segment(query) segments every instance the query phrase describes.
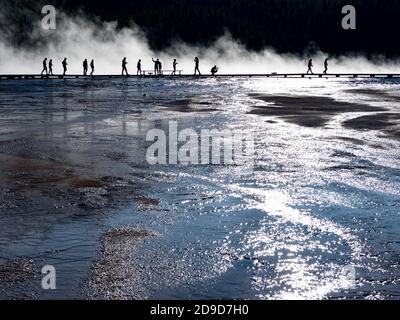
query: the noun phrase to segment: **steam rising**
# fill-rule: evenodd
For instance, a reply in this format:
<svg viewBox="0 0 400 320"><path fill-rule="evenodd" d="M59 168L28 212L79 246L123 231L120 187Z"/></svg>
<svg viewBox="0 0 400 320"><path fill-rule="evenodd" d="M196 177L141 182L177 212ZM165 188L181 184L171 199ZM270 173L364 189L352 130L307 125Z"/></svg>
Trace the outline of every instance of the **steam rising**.
<svg viewBox="0 0 400 320"><path fill-rule="evenodd" d="M136 64L138 59L142 59L142 70L153 70L152 58L160 58L163 64L163 70L172 69L172 61L174 57L179 61L178 69L183 69L185 73L194 73L194 56L200 57L200 68L203 74L209 74L212 66L217 65L220 69L220 73L257 73L288 72L301 73L306 71L308 56L304 56L285 54L277 54L272 48L268 48L261 52L253 52L246 50L244 46L232 38L228 32L217 40L209 47L197 47L178 42L162 52L153 52L149 46L145 34L134 24L129 28L117 29L117 22L104 22L98 23L88 20L81 15L72 18L59 13L57 21L57 29L49 31L42 30L39 21L36 27L32 30L31 37L43 39L39 48L30 50L18 49L0 35L0 74L17 73L38 74L42 68L42 61L44 57L52 58L54 63L54 73L60 73L62 69L61 62L65 56L69 59L68 74L82 74L82 61L86 58L90 60L94 57L96 66L95 74L121 74L121 59L126 56L128 61L128 69L131 74L136 74ZM400 71L398 61L379 61L373 64L362 56L332 58L329 63L329 71L335 73L361 72L366 73L395 73ZM324 59L329 55L320 51L312 55L314 62L314 72L322 72Z"/></svg>

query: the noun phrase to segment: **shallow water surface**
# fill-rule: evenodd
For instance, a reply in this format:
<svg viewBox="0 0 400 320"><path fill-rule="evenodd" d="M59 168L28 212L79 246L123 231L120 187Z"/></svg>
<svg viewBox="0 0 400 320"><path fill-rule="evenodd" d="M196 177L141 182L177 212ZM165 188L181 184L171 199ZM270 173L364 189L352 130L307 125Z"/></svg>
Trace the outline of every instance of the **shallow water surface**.
<svg viewBox="0 0 400 320"><path fill-rule="evenodd" d="M335 298L358 299L398 299L400 295L400 225L398 221L400 209L400 116L400 82L393 80L279 79L160 79L0 81L0 246L0 298L62 299L66 298L201 299L239 298L250 299L316 299ZM190 128L199 133L203 129L228 129L234 132L252 133L255 141L254 166L250 172L231 165L148 165L146 134L155 127L168 133L170 121L176 121L179 130ZM55 266L57 273L57 291L41 290L41 267L49 264ZM21 276L12 270L23 268Z"/></svg>

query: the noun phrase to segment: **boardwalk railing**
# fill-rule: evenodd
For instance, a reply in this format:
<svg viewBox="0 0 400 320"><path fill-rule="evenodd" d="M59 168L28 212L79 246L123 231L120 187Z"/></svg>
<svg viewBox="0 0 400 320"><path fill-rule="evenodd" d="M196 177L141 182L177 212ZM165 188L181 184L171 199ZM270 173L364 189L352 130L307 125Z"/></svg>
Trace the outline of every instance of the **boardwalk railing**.
<svg viewBox="0 0 400 320"><path fill-rule="evenodd" d="M213 78L285 78L322 78L326 79L333 78L386 78L384 79L393 78L400 78L400 74L378 73L353 73L331 74L315 74L293 73L284 73L280 74L276 73L266 74L218 74L213 76L208 74L194 76L193 74L182 74L182 70L176 70L181 72L176 76L172 75L171 76L172 70L164 70L163 74L155 76L154 71L148 72L150 70L146 70L146 74L140 75L131 75L127 76L117 75L96 75L92 76L88 75L87 76L74 74L68 75L51 75L29 74L0 74L0 80L44 80L53 79L51 80L60 79L102 79L125 78L138 78L142 77L167 78Z"/></svg>
<svg viewBox="0 0 400 320"><path fill-rule="evenodd" d="M142 75L145 76L154 76L155 74L155 70L142 70ZM174 70L161 70L161 75L172 75L172 74ZM177 75L181 76L183 71L184 70L176 70L176 75Z"/></svg>

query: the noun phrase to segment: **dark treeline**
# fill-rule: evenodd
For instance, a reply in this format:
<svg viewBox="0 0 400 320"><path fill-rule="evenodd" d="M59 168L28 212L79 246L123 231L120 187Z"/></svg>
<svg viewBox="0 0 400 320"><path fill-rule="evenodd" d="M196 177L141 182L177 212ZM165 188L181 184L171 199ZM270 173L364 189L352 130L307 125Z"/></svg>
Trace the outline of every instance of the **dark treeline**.
<svg viewBox="0 0 400 320"><path fill-rule="evenodd" d="M129 26L133 21L144 30L153 49L163 49L177 39L188 43L207 45L228 30L236 40L241 41L248 49L259 50L269 46L280 52L304 53L306 49L317 48L333 54L351 53L356 52L372 56L380 54L392 57L400 55L400 41L397 36L399 28L400 0L233 0L45 0L28 1L24 0L0 0L0 2L8 2L8 7L14 7L21 11L44 4L52 4L69 13L83 12L90 20L97 16L106 21L117 20L120 27ZM343 30L341 26L342 15L341 8L348 4L354 5L357 10L357 30ZM30 39L24 38L24 28L30 30L28 17L19 18L16 12L12 18L21 32L14 32L8 36L21 45Z"/></svg>

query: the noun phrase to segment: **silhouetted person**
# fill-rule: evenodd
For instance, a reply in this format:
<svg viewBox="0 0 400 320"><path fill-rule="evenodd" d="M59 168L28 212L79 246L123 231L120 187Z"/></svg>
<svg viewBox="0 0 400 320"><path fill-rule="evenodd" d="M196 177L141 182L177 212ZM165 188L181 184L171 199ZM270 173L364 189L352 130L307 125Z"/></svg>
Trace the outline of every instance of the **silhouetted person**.
<svg viewBox="0 0 400 320"><path fill-rule="evenodd" d="M198 71L199 75L201 75L201 73L199 69L199 61L198 57L195 57L194 62L195 60L195 72L194 74L196 75Z"/></svg>
<svg viewBox="0 0 400 320"><path fill-rule="evenodd" d="M159 75L162 75L162 65L161 61L158 61L158 69Z"/></svg>
<svg viewBox="0 0 400 320"><path fill-rule="evenodd" d="M218 67L216 65L211 69L211 73L213 77L218 71Z"/></svg>
<svg viewBox="0 0 400 320"><path fill-rule="evenodd" d="M307 74L311 73L312 74L313 74L312 67L313 67L313 63L311 62L313 62L311 58L308 63L308 67Z"/></svg>
<svg viewBox="0 0 400 320"><path fill-rule="evenodd" d="M156 76L159 72L159 59L155 60L154 59L153 57L152 60L154 63L154 73Z"/></svg>
<svg viewBox="0 0 400 320"><path fill-rule="evenodd" d="M43 69L41 73L42 76L44 72L45 73L46 73L47 76L48 74L47 63L47 59L46 57L43 61Z"/></svg>
<svg viewBox="0 0 400 320"><path fill-rule="evenodd" d="M176 68L178 63L177 62L175 58L173 61L173 70L172 75L176 75Z"/></svg>
<svg viewBox="0 0 400 320"><path fill-rule="evenodd" d="M83 62L83 75L85 76L87 75L88 67L88 62L86 58Z"/></svg>
<svg viewBox="0 0 400 320"><path fill-rule="evenodd" d="M49 64L49 75L53 75L53 68L52 70L53 66L53 62L52 59L50 59Z"/></svg>
<svg viewBox="0 0 400 320"><path fill-rule="evenodd" d="M95 69L94 60L93 58L90 63L91 72L90 75L92 76L94 72Z"/></svg>
<svg viewBox="0 0 400 320"><path fill-rule="evenodd" d="M329 58L326 58L324 62L325 71L324 69L323 74L327 74L328 68L328 62Z"/></svg>
<svg viewBox="0 0 400 320"><path fill-rule="evenodd" d="M127 66L128 62L126 61L126 57L124 57L124 59L122 61L122 74L123 76L125 71L126 75L129 75L127 70Z"/></svg>
<svg viewBox="0 0 400 320"><path fill-rule="evenodd" d="M68 63L67 62L67 58L64 58L63 62L62 60L63 71L63 75L65 75L67 71L67 67Z"/></svg>
<svg viewBox="0 0 400 320"><path fill-rule="evenodd" d="M140 58L137 64L137 75L141 75L142 74L141 65L141 60Z"/></svg>

